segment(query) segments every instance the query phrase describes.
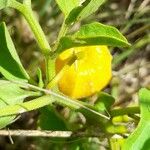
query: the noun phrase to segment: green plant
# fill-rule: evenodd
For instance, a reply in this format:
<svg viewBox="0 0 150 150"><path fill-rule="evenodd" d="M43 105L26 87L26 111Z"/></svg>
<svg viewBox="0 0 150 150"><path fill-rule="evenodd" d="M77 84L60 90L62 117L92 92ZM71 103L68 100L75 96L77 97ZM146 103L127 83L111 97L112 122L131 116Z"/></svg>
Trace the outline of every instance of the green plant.
<svg viewBox="0 0 150 150"><path fill-rule="evenodd" d="M56 57L63 51L69 48L75 47L97 45L105 45L117 47L125 47L130 45L124 36L114 27L95 22L83 25L74 34L69 34L70 28L77 22L79 22L95 12L104 2L104 0L87 0L81 4L79 0L56 0L57 3L64 15L64 20L57 39L55 42L54 46L50 47L44 33L36 19L31 8L31 0L24 0L23 2L19 2L16 0L0 0L0 10L9 7L16 9L23 15L32 31L38 44L42 54L44 55L46 64L45 68L46 72L46 79L42 80L42 73L40 68L38 72L39 82L37 83L30 77L23 67L20 61L13 43L12 41L5 23L3 21L0 25L0 72L3 76L0 81L0 130L16 120L16 115L43 107L44 108L40 109L41 114L39 118L39 126L44 130L67 130L78 131L79 129L83 129L90 133L91 131L91 126L97 127L101 128L101 133L104 133L110 140L111 149L122 147L125 149L144 149L149 143L149 135L145 136L145 132L149 127L149 101L150 99L149 90L145 89L141 89L139 93L140 106L141 110L141 118L139 125L133 134L124 142L115 142L109 137L116 133L123 134L128 133L127 126L118 124L114 118L117 116L120 123L124 115L135 115L136 113L140 113L139 107L133 107L113 109L112 106L114 102L114 98L109 94L102 92L97 93L97 98L95 103L93 104L83 101L73 100L60 93L57 88L57 75L55 75L55 67L54 62ZM71 108L72 111L66 122L63 115L58 112L55 106L56 104ZM86 117L86 124L82 123L79 125L72 123L78 111ZM49 84L53 85L50 90L44 88ZM24 102L26 98L31 100ZM129 116L126 122L130 122ZM116 59L117 64L119 60Z"/></svg>

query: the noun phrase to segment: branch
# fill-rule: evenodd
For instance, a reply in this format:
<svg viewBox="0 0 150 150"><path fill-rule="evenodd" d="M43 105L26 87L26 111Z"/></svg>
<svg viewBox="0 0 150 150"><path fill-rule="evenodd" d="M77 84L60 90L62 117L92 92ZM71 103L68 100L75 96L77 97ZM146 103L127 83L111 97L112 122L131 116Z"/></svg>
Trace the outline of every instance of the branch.
<svg viewBox="0 0 150 150"><path fill-rule="evenodd" d="M33 137L57 137L66 138L71 136L72 132L70 131L48 131L32 130L0 130L0 136L18 136Z"/></svg>
<svg viewBox="0 0 150 150"><path fill-rule="evenodd" d="M23 4L17 1L13 0L11 0L10 2L9 0L8 7L9 7L13 8L17 10L22 13L22 14L25 18L29 25L32 31L33 32L39 46L41 50L41 52L47 56L48 56L51 50L51 48L42 29L33 12L30 6L31 4L30 5L30 0L25 0Z"/></svg>
<svg viewBox="0 0 150 150"><path fill-rule="evenodd" d="M103 137L104 135L103 133L99 132L92 133L80 132L74 133L70 131L56 131L42 130L44 131L36 130L0 130L0 136L7 136L11 137L12 136L17 136L32 137L56 137L63 138L78 137Z"/></svg>

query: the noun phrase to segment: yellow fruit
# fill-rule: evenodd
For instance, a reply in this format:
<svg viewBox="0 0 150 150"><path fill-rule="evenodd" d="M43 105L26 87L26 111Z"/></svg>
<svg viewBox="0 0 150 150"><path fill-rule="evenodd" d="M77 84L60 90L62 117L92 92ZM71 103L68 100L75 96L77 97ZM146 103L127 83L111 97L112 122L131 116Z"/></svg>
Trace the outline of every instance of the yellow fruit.
<svg viewBox="0 0 150 150"><path fill-rule="evenodd" d="M72 98L78 99L90 96L98 92L106 86L112 77L111 64L112 57L107 47L108 46L87 46L83 47L77 47L66 50L59 55L56 59L55 66L56 64L56 74L68 63L70 58L72 58L72 56L77 56L77 59L69 66L67 70L65 70L63 74L60 78L58 82L58 86L60 91L66 95L67 95ZM78 58L78 54L80 56L81 53L81 58Z"/></svg>

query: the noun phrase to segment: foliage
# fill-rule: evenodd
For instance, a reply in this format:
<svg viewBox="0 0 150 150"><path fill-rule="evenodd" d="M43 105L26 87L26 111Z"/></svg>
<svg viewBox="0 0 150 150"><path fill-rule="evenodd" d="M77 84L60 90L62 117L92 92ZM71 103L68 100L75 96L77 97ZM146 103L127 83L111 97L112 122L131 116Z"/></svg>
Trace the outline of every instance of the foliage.
<svg viewBox="0 0 150 150"><path fill-rule="evenodd" d="M22 106L21 105L21 104L25 98L33 96L39 96L39 93L38 92L34 92L21 89L21 86L18 85L14 83L11 83L5 80L0 80L0 107L1 109L6 107L7 106L11 106L15 104ZM0 129L1 129L15 121L16 120L14 120L16 116L14 115L10 115L8 116L0 117ZM21 107L23 108L19 110L21 114L21 112L26 108Z"/></svg>
<svg viewBox="0 0 150 150"><path fill-rule="evenodd" d="M150 123L150 113L149 109L150 103L150 91L146 89L144 89L144 88L139 91L139 96L141 112L141 118L137 128L136 129L129 137L126 141L124 145L123 146L123 150L130 149L132 150L137 149L143 150L149 147L150 147L150 135L146 133L149 131Z"/></svg>
<svg viewBox="0 0 150 150"><path fill-rule="evenodd" d="M11 80L25 80L29 79L29 77L22 65L20 61L14 46L8 31L6 27L5 23L1 23L0 28L0 36L1 40L0 49L0 71L6 79Z"/></svg>

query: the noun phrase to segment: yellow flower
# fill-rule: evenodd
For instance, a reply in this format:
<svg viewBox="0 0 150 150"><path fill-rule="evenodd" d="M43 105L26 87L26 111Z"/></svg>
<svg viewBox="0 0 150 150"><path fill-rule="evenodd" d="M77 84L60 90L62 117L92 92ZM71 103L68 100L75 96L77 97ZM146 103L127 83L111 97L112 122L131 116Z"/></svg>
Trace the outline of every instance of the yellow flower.
<svg viewBox="0 0 150 150"><path fill-rule="evenodd" d="M60 72L62 68L67 65L70 61L70 60L74 58L73 56L77 56L74 62L63 72L63 74L58 81L58 86L60 91L66 95L67 95L72 98L78 99L90 96L98 92L104 88L109 82L112 76L111 65L112 56L111 55L107 47L108 46L87 46L83 47L77 47L66 50L60 54L57 58L55 63L56 67L56 74Z"/></svg>

